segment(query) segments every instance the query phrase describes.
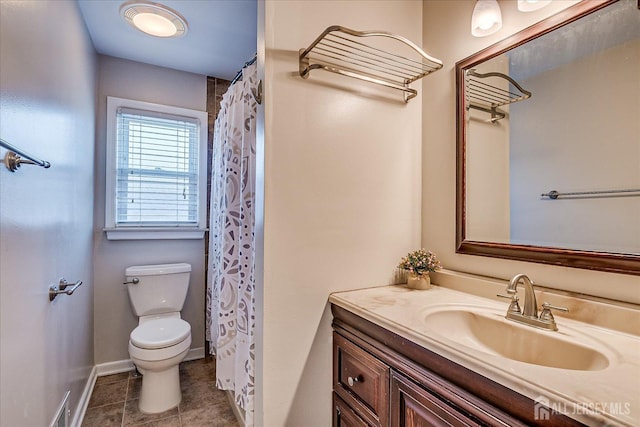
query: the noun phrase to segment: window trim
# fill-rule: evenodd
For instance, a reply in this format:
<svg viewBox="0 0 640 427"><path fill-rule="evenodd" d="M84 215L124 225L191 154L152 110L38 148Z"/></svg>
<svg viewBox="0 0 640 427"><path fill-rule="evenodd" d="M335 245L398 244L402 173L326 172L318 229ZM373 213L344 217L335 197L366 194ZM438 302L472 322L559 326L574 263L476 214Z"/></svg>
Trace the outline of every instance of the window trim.
<svg viewBox="0 0 640 427"><path fill-rule="evenodd" d="M178 107L107 96L106 166L105 213L105 230L108 240L197 239L202 239L206 230L207 152L208 112ZM173 225L169 226L150 225L150 226L116 224L116 197L117 161L116 157L117 139L117 122L116 115L118 108L128 108L195 119L199 122L198 195L198 220L196 224L177 226Z"/></svg>

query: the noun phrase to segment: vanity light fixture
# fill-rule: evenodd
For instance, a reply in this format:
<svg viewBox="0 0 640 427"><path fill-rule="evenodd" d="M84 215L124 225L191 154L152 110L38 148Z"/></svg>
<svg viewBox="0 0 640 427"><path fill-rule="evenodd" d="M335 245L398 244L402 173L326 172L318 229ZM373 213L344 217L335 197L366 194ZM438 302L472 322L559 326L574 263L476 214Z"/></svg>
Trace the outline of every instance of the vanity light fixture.
<svg viewBox="0 0 640 427"><path fill-rule="evenodd" d="M542 8L548 5L552 0L518 0L517 5L518 10L522 12L529 12L537 10Z"/></svg>
<svg viewBox="0 0 640 427"><path fill-rule="evenodd" d="M131 25L135 28L145 33L153 36L167 38L183 36L187 31L188 26L186 20L179 14L175 11L161 4L149 2L134 1L122 4L120 11L121 16Z"/></svg>
<svg viewBox="0 0 640 427"><path fill-rule="evenodd" d="M482 37L487 36L496 32L502 27L502 18L500 8L496 0L477 0L473 11L471 23L471 32L474 37Z"/></svg>

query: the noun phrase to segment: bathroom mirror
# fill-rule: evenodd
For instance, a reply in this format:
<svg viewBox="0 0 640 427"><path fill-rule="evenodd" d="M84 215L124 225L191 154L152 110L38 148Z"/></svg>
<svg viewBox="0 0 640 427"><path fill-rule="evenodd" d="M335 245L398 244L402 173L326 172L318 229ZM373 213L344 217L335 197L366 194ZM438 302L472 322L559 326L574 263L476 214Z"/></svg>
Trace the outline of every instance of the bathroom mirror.
<svg viewBox="0 0 640 427"><path fill-rule="evenodd" d="M461 61L456 64L457 118L457 252L462 253L640 275L640 0L616 0L581 2Z"/></svg>

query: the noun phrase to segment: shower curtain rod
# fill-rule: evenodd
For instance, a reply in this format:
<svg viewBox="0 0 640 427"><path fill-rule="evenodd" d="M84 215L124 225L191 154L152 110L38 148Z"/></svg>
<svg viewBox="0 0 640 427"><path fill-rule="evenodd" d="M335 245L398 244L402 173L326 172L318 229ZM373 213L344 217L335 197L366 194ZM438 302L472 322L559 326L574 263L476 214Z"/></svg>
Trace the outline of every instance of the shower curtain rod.
<svg viewBox="0 0 640 427"><path fill-rule="evenodd" d="M253 64L257 59L257 53L256 53L251 60L247 61L243 66L236 74L234 78L232 79L231 84L232 85L242 78L242 71L247 67Z"/></svg>

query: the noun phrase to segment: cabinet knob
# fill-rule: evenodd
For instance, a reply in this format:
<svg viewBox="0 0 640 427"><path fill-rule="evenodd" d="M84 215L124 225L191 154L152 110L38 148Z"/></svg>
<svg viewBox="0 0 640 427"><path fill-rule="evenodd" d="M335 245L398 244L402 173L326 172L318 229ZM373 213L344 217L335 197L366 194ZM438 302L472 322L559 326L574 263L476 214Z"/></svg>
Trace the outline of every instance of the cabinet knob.
<svg viewBox="0 0 640 427"><path fill-rule="evenodd" d="M353 377L349 376L347 380L347 384L348 383L350 387L353 387L355 383L362 382L363 382L363 379L361 375L357 375L359 376Z"/></svg>

